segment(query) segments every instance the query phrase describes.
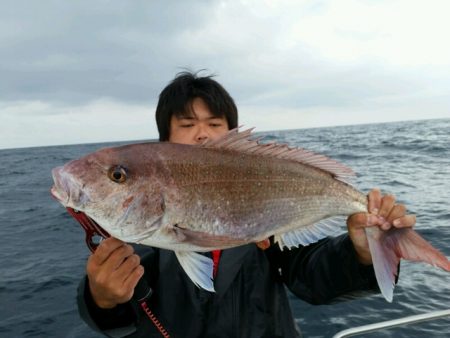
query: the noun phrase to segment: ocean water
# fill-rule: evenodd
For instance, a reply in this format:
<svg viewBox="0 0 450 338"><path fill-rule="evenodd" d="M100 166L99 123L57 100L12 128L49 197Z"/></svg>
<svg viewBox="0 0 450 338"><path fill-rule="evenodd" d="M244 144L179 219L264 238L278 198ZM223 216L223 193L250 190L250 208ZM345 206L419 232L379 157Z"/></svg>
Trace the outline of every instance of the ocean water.
<svg viewBox="0 0 450 338"><path fill-rule="evenodd" d="M52 184L50 171L54 167L104 146L114 145L113 143L0 150L0 251L1 263L0 286L0 337L101 337L89 329L79 318L75 301L77 284L84 273L86 260L89 254L84 242L84 232L59 203L54 201L48 192ZM266 141L276 141L302 147L328 155L348 165L358 173L354 183L362 192L378 186L382 191L395 194L400 202L407 205L409 212L417 215L417 231L450 258L450 119L283 131L264 133ZM387 303L380 294L331 305L313 306L291 297L291 303L295 317L305 337L332 337L335 333L348 328L401 317L450 308L450 274L427 265L402 262L399 282L395 291L393 303ZM443 319L365 334L364 337L450 337L450 317Z"/></svg>

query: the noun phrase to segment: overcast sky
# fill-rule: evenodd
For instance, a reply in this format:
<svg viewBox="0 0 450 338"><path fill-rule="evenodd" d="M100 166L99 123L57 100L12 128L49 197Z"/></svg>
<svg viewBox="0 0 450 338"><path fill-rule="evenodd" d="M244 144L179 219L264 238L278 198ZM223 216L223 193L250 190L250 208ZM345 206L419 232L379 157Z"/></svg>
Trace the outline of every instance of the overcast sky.
<svg viewBox="0 0 450 338"><path fill-rule="evenodd" d="M258 131L435 118L450 118L450 2L445 0L414 0L264 1L259 0L239 1L10 1L0 0L0 148L4 148L158 138L153 113L160 91L176 74L186 68L193 70L205 69L214 74L236 100L240 113L240 123Z"/></svg>

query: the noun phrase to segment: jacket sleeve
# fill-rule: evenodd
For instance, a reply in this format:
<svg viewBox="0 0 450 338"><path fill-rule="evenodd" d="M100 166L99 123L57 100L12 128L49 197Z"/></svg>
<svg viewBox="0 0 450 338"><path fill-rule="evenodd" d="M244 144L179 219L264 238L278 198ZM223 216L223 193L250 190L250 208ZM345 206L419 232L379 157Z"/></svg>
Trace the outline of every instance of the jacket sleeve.
<svg viewBox="0 0 450 338"><path fill-rule="evenodd" d="M358 262L356 252L347 234L332 238L327 238L310 245L289 250L288 249L280 250L277 244L270 248L270 259L275 259L279 274L282 280L295 295L311 304L324 304L339 300L338 297L353 297L358 296L362 293L374 293L379 292L372 264L368 266L363 265Z"/></svg>
<svg viewBox="0 0 450 338"><path fill-rule="evenodd" d="M77 299L78 308L80 316L87 324L91 328L96 331L104 334L109 337L124 337L133 333L136 331L136 325L138 314L136 307L132 301L119 305L112 309L103 309L98 307L93 300L89 289L87 277L86 275L81 281L79 285Z"/></svg>
<svg viewBox="0 0 450 338"><path fill-rule="evenodd" d="M78 288L77 301L80 317L85 321L88 326L94 330L102 333L109 337L124 337L136 332L138 324L140 320L139 304L133 299L128 302L119 305L112 309L103 309L98 307L95 303L90 292L87 275L81 281ZM152 280L152 272L156 270L158 250L150 249L145 253L141 259L141 263L145 269L144 277L147 281ZM142 254L141 248L135 248L137 254Z"/></svg>

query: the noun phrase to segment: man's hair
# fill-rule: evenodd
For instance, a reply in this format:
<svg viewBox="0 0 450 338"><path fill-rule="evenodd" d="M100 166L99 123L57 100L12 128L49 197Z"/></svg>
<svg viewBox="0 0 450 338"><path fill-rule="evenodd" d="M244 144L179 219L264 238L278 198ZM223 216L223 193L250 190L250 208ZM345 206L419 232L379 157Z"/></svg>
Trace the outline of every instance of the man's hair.
<svg viewBox="0 0 450 338"><path fill-rule="evenodd" d="M228 123L229 130L237 127L238 121L238 115L237 108L232 98L229 94L219 83L212 79L212 75L200 77L197 73L183 72L177 74L175 78L164 88L160 94L155 116L159 134L159 141L168 141L170 134L170 124L172 116L181 117L193 115L192 107L193 99L198 98L202 98L214 117L225 117Z"/></svg>

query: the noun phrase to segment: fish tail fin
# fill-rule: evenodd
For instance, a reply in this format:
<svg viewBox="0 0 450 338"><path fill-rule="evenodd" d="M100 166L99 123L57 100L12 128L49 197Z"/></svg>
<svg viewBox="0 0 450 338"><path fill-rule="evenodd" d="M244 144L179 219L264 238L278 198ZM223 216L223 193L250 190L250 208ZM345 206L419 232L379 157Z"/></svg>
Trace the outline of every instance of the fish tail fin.
<svg viewBox="0 0 450 338"><path fill-rule="evenodd" d="M398 272L398 265L401 258L408 260L427 263L450 272L450 261L440 252L436 249L411 228L393 228L388 231L382 231L377 227L366 228L366 232L376 277L379 286L382 294L388 302L392 302L395 279Z"/></svg>

